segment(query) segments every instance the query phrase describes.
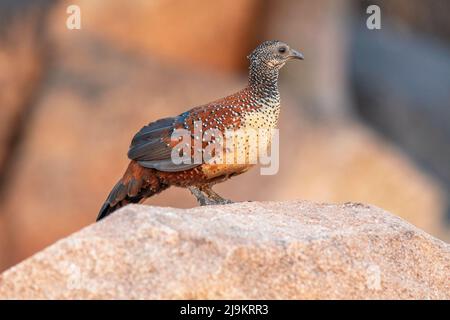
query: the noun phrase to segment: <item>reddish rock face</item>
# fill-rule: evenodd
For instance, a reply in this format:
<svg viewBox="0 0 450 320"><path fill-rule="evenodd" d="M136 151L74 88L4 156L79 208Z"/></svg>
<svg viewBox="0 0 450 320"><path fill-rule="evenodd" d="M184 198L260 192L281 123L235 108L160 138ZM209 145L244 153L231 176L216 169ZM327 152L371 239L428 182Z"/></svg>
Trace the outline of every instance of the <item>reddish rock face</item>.
<svg viewBox="0 0 450 320"><path fill-rule="evenodd" d="M21 18L23 19L16 19L10 22L8 26L2 27L3 31L0 37L0 140L0 172L6 169L8 158L12 151L10 149L14 144L17 139L17 135L20 131L21 122L27 115L41 81L44 67L43 46L42 38L38 36L36 30L39 26L41 17L38 12L25 12Z"/></svg>
<svg viewBox="0 0 450 320"><path fill-rule="evenodd" d="M219 0L213 1L201 0L194 3L187 1L135 1L127 3L116 0L104 0L94 1L84 0L77 2L82 11L82 29L90 31L95 36L112 43L119 48L134 52L159 58L163 61L179 65L188 65L204 70L234 72L238 70L246 69L246 56L258 41L254 37L260 24L258 20L263 2L256 0L239 0L235 1ZM58 24L64 25L65 17L64 2L61 7Z"/></svg>
<svg viewBox="0 0 450 320"><path fill-rule="evenodd" d="M375 207L350 203L342 205L315 204L307 202L248 202L222 206L204 207L187 210L133 205L124 208L102 221L64 239L0 275L0 299L16 299L449 299L448 276L450 269L450 246L395 216Z"/></svg>

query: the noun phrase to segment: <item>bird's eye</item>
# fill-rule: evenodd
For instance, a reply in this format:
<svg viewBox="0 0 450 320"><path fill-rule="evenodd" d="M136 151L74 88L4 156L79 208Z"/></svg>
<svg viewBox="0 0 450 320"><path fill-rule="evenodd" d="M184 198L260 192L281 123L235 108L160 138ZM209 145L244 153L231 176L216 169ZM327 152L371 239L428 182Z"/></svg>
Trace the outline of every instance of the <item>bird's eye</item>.
<svg viewBox="0 0 450 320"><path fill-rule="evenodd" d="M278 50L279 53L285 53L286 51L286 47L280 47Z"/></svg>

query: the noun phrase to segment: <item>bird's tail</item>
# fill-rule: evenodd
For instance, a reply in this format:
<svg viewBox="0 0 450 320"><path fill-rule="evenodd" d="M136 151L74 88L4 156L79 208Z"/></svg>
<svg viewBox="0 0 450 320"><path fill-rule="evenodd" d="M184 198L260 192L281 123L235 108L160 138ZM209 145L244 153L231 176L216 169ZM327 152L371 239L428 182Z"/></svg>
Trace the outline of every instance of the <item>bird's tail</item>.
<svg viewBox="0 0 450 320"><path fill-rule="evenodd" d="M140 195L135 196L131 197L126 194L121 194L127 190L127 185L123 184L122 180L119 181L114 187L105 201L100 210L96 222L104 218L112 213L118 209L130 203L139 203L144 197ZM118 200L122 198L122 200Z"/></svg>
<svg viewBox="0 0 450 320"><path fill-rule="evenodd" d="M142 200L155 194L160 192L168 187L168 186L161 183L156 175L155 175L153 170L141 167L137 162L132 161L128 167L123 177L116 184L108 196L100 210L96 221L99 221L112 213L116 210L130 203L138 203Z"/></svg>

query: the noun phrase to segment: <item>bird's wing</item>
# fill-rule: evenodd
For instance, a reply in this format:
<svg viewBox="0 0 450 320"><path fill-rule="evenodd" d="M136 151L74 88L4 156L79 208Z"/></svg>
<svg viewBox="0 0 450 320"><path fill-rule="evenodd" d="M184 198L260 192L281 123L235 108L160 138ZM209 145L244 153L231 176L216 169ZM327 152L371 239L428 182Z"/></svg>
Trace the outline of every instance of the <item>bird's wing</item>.
<svg viewBox="0 0 450 320"><path fill-rule="evenodd" d="M188 170L199 165L192 163L188 164L183 163L179 164L173 163L171 155L173 144L171 141L171 135L175 129L183 128L183 124L188 114L183 114L179 116L161 119L144 126L134 137L131 143L128 153L129 158L136 161L142 166L148 168L153 168L161 171L174 172Z"/></svg>
<svg viewBox="0 0 450 320"><path fill-rule="evenodd" d="M234 104L236 97L230 96L202 106L196 107L175 117L165 118L151 123L141 129L134 137L131 143L128 153L129 158L136 161L142 166L148 168L153 168L162 171L171 172L175 172L187 170L196 167L201 164L189 163L174 164L171 158L171 153L174 146L177 145L177 141L171 141L171 136L175 129L186 129L192 133L194 132L194 121L205 121L204 131L211 128L216 128L222 131L229 125L239 120L229 118L227 108Z"/></svg>

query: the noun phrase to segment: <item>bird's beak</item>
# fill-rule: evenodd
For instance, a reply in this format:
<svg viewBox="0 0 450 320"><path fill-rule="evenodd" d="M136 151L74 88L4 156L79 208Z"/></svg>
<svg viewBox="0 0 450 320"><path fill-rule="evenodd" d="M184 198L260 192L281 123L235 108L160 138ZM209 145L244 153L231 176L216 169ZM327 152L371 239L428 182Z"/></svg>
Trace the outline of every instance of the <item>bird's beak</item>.
<svg viewBox="0 0 450 320"><path fill-rule="evenodd" d="M304 58L303 54L296 50L292 49L291 48L291 52L289 56L290 59L295 59L304 60Z"/></svg>

